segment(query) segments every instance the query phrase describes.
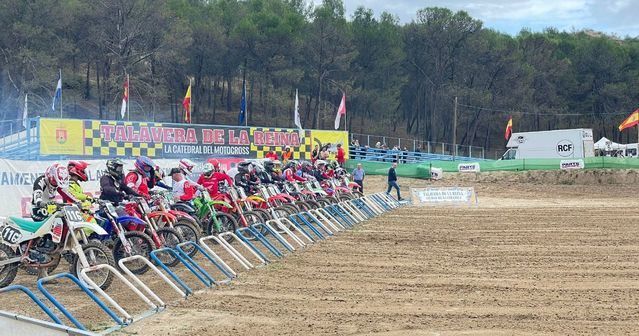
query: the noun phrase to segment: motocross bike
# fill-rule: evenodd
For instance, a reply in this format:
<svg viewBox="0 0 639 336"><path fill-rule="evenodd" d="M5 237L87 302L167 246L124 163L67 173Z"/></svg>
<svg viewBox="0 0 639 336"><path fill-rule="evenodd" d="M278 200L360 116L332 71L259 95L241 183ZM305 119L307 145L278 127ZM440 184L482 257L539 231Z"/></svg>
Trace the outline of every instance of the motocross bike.
<svg viewBox="0 0 639 336"><path fill-rule="evenodd" d="M9 217L4 223L0 224L0 287L6 287L15 279L19 264L32 268L40 268L55 269L64 254L70 254L71 265L70 270L73 275L78 277L82 269L101 264L108 264L115 267L115 263L111 251L101 242L89 241L84 230L87 229L99 235L107 235L106 231L96 224L84 221L83 216L76 205L57 205L50 204L52 215L43 221L37 222L16 217ZM114 275L105 268L91 273L91 277L100 288L105 290L111 285Z"/></svg>

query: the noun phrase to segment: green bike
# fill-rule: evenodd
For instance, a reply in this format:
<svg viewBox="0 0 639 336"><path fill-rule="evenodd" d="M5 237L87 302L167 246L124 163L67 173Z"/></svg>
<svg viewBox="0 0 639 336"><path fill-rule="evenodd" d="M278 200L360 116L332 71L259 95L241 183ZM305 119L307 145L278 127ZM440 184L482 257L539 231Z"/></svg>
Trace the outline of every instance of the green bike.
<svg viewBox="0 0 639 336"><path fill-rule="evenodd" d="M232 215L222 212L218 212L216 209L216 205L230 209L234 208L228 202L212 199L208 191L203 189L198 197L193 200L193 204L196 210L195 214L199 219L205 232L209 235L218 234L225 232L235 232L237 225L237 220ZM230 242L233 239L232 236L226 236L225 239Z"/></svg>

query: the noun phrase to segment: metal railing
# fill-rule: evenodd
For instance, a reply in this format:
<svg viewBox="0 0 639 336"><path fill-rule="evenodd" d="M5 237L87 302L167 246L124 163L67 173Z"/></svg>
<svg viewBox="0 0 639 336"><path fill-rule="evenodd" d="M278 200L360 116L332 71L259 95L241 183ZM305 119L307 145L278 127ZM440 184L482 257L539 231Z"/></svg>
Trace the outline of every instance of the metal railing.
<svg viewBox="0 0 639 336"><path fill-rule="evenodd" d="M397 150L389 149L391 150L372 148L349 146L349 159L368 161L383 162L414 163L433 161L474 161L483 160L485 159L465 156L457 156L453 157L452 155L429 153Z"/></svg>
<svg viewBox="0 0 639 336"><path fill-rule="evenodd" d="M485 151L483 147L457 145L455 149L453 144L447 143L435 142L404 138L364 134L350 133L351 146L355 140L359 143L359 147L366 147L383 150L391 150L396 147L401 151L406 151L419 153L434 154L449 156L456 156L480 159L485 159Z"/></svg>

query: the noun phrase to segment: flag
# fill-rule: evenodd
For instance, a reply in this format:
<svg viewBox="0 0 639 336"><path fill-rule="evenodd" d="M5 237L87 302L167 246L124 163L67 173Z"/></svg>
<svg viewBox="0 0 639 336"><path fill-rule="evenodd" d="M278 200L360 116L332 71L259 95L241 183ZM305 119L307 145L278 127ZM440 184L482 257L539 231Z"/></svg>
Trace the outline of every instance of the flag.
<svg viewBox="0 0 639 336"><path fill-rule="evenodd" d="M22 119L22 123L25 128L25 130L28 126L28 94L25 93L24 107L23 112Z"/></svg>
<svg viewBox="0 0 639 336"><path fill-rule="evenodd" d="M183 106L185 110L184 121L186 123L191 123L191 84L190 82L186 93L186 94L182 103Z"/></svg>
<svg viewBox="0 0 639 336"><path fill-rule="evenodd" d="M512 134L512 116L510 116L506 127L505 134L505 139L508 141Z"/></svg>
<svg viewBox="0 0 639 336"><path fill-rule="evenodd" d="M126 114L129 97L129 77L128 74L123 87L124 89L122 103L121 112L121 116L123 120Z"/></svg>
<svg viewBox="0 0 639 336"><path fill-rule="evenodd" d="M299 111L299 109L298 90L296 89L295 101L294 116L294 122L298 129L298 131L300 138L304 138L304 131L301 123Z"/></svg>
<svg viewBox="0 0 639 336"><path fill-rule="evenodd" d="M630 128L637 125L639 122L639 109L637 109L626 118L618 127L619 131L622 131L627 128Z"/></svg>
<svg viewBox="0 0 639 336"><path fill-rule="evenodd" d="M239 126L245 125L246 113L246 85L244 79L243 82L242 92L241 101L241 106L239 115L238 120L238 125L241 125Z"/></svg>
<svg viewBox="0 0 639 336"><path fill-rule="evenodd" d="M346 113L345 98L346 100L345 94L344 92L337 112L337 114L335 120L335 125L334 125L336 130L339 129L341 118L341 116L345 115Z"/></svg>
<svg viewBox="0 0 639 336"><path fill-rule="evenodd" d="M59 77L53 99L52 106L52 111L55 112L55 107L57 101L59 104L60 100L61 102L62 88L61 71L60 69Z"/></svg>

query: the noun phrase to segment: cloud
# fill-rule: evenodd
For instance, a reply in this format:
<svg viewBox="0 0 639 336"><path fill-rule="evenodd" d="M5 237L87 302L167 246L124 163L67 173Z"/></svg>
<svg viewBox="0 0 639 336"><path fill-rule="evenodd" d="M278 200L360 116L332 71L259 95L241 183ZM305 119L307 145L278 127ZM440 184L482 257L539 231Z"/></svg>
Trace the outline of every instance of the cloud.
<svg viewBox="0 0 639 336"><path fill-rule="evenodd" d="M563 30L571 30L592 29L621 36L639 36L639 22L635 17L639 9L639 1L635 0L514 0L507 1L500 0L389 0L343 0L349 17L359 5L373 9L376 14L386 11L398 16L402 22L409 22L414 19L417 10L427 7L445 7L454 11L463 10L468 12L472 17L482 20L485 26L511 34L516 34L523 28L528 28L534 31L540 31L548 27L554 27ZM312 0L318 5L321 0Z"/></svg>

